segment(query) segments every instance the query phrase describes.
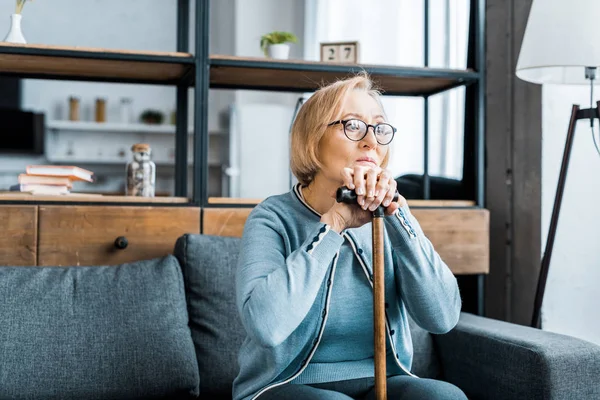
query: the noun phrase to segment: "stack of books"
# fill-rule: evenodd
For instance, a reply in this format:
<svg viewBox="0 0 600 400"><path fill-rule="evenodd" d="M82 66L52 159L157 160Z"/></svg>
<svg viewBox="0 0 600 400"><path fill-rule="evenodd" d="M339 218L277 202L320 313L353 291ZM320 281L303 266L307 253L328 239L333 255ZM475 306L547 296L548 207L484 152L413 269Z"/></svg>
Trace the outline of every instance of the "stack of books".
<svg viewBox="0 0 600 400"><path fill-rule="evenodd" d="M74 181L79 181L94 182L94 172L79 167L73 166L41 165L31 165L26 167L26 173L18 175L18 183L10 187L10 191L15 191L43 195L59 195L70 194Z"/></svg>

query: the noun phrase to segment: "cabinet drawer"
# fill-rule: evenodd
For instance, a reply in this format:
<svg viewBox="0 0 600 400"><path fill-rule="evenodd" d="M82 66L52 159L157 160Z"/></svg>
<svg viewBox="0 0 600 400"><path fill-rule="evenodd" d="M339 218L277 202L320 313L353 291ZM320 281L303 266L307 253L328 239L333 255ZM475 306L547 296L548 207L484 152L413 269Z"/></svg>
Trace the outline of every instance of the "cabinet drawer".
<svg viewBox="0 0 600 400"><path fill-rule="evenodd" d="M37 231L37 206L20 206L4 205L0 207L0 225L2 228L0 235L0 265L11 266L36 266Z"/></svg>
<svg viewBox="0 0 600 400"><path fill-rule="evenodd" d="M43 266L100 265L114 265L133 261L165 256L172 253L177 238L186 233L199 233L200 225L200 209L195 207L127 207L105 206L39 206L39 232L38 263Z"/></svg>

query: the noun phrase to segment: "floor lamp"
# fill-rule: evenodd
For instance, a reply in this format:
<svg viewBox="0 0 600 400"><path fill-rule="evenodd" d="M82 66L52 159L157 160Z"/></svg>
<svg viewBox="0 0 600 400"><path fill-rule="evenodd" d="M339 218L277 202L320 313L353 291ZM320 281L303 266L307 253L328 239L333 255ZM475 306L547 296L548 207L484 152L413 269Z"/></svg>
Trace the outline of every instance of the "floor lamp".
<svg viewBox="0 0 600 400"><path fill-rule="evenodd" d="M533 0L516 69L516 75L523 80L540 84L544 83L577 85L581 84L590 85L590 109L582 109L577 105L573 105L558 181L545 250L543 254L537 287L531 326L538 328L541 326L540 314L552 253L572 145L577 121L585 119L590 121L595 145L598 151L598 145L594 132L594 120L600 117L600 101L593 105L593 83L600 71L600 0Z"/></svg>

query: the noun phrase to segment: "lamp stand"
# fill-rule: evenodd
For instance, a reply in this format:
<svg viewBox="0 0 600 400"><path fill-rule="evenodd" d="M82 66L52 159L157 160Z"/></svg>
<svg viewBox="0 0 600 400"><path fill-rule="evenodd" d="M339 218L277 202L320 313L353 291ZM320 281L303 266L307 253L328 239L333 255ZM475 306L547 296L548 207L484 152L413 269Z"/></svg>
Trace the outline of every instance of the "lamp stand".
<svg viewBox="0 0 600 400"><path fill-rule="evenodd" d="M535 328L541 328L541 322L540 314L553 248L555 238L566 178L575 131L576 122L579 120L588 119L592 121L596 118L600 119L600 101L598 101L595 108L582 109L577 105L573 105L559 176L548 234L539 274L531 326Z"/></svg>

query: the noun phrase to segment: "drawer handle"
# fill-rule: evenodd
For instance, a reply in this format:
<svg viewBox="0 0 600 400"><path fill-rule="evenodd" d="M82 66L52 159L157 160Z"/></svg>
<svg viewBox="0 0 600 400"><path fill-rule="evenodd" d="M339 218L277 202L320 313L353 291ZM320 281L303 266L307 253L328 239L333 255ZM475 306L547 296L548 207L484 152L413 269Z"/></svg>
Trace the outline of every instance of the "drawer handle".
<svg viewBox="0 0 600 400"><path fill-rule="evenodd" d="M128 242L127 238L123 236L118 236L120 237L117 237L114 243L114 244L117 249L124 249L128 246Z"/></svg>

